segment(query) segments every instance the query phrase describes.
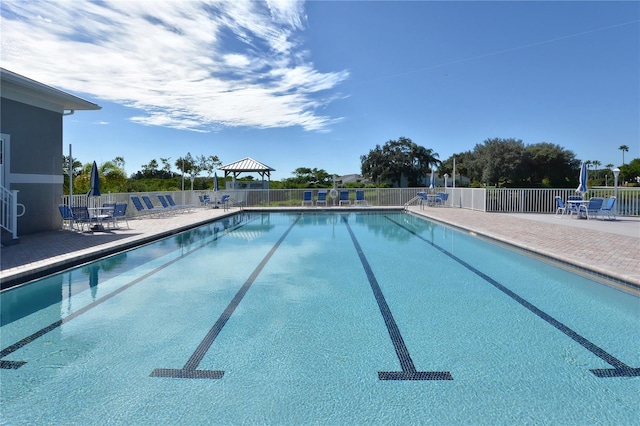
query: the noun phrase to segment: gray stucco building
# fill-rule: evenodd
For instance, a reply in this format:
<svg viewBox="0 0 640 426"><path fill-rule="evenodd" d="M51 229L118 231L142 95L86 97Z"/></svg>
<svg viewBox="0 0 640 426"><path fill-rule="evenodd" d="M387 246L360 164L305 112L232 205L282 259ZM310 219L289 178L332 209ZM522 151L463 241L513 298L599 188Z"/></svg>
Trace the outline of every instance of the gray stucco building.
<svg viewBox="0 0 640 426"><path fill-rule="evenodd" d="M61 223L61 219L58 209L63 191L62 159L63 155L63 116L72 114L78 110L99 110L101 107L93 103L2 68L0 68L0 131L1 135L0 156L0 186L8 190L18 190L18 203L24 206L24 212L18 219L18 235L59 229Z"/></svg>

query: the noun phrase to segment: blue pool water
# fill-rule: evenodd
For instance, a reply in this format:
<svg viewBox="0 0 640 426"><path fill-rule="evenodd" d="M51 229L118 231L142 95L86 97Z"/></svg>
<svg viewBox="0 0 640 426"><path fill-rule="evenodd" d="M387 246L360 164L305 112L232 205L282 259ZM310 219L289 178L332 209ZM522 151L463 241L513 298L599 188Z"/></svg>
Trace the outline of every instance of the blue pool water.
<svg viewBox="0 0 640 426"><path fill-rule="evenodd" d="M1 293L0 418L1 424L129 424L550 424L637 424L640 417L640 308L638 297L454 230L402 212L292 213L238 215Z"/></svg>

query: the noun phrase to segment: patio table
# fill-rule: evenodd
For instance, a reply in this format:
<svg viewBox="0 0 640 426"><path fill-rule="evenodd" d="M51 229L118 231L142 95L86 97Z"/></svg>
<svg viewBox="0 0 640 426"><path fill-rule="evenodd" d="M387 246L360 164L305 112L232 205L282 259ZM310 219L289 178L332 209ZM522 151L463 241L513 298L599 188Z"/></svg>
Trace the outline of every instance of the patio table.
<svg viewBox="0 0 640 426"><path fill-rule="evenodd" d="M98 230L103 231L104 229L103 220L112 218L114 207L91 207L86 209L89 211L89 215L91 219L96 221L96 225L90 229L94 230ZM109 215L108 212L112 212Z"/></svg>
<svg viewBox="0 0 640 426"><path fill-rule="evenodd" d="M584 216L580 215L580 206L582 205L586 206L589 204L589 200L583 199L579 200L567 200L567 204L572 206L572 207L577 214L576 215L576 219L579 219ZM585 214L584 218L586 218Z"/></svg>

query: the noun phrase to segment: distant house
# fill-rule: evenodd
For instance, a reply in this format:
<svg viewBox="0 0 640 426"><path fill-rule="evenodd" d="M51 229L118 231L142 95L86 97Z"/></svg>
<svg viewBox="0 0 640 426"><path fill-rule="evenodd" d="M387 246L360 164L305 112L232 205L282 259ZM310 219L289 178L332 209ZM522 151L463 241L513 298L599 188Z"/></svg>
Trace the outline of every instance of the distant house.
<svg viewBox="0 0 640 426"><path fill-rule="evenodd" d="M363 180L361 175L357 174L350 174L346 175L340 176L336 178L336 182L340 185L343 185L355 183L363 183Z"/></svg>
<svg viewBox="0 0 640 426"><path fill-rule="evenodd" d="M70 94L30 79L0 67L0 131L1 135L0 154L0 186L8 190L18 190L18 203L24 205L24 214L18 218L18 235L60 229L61 219L58 209L63 191L62 159L63 155L63 117L72 114L78 110L100 110L100 106Z"/></svg>

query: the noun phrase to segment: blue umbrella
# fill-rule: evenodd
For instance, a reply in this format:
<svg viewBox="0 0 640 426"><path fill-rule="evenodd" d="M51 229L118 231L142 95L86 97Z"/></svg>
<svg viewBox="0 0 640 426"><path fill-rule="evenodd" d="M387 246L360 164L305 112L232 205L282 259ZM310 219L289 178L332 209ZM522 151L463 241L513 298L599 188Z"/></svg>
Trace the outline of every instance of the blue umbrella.
<svg viewBox="0 0 640 426"><path fill-rule="evenodd" d="M585 162L583 162L581 166L579 177L579 185L575 192L579 193L584 194L588 191L587 182L588 177L587 172L587 166Z"/></svg>
<svg viewBox="0 0 640 426"><path fill-rule="evenodd" d="M101 195L100 190L100 180L98 172L98 168L96 163L94 160L92 167L90 178L91 189L87 194L88 197L93 196L91 197L96 197Z"/></svg>
<svg viewBox="0 0 640 426"><path fill-rule="evenodd" d="M217 173L218 172L214 173L214 192L217 192L219 190L218 183Z"/></svg>
<svg viewBox="0 0 640 426"><path fill-rule="evenodd" d="M435 176L433 172L433 170L431 170L430 182L429 189L434 189L435 187Z"/></svg>

